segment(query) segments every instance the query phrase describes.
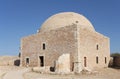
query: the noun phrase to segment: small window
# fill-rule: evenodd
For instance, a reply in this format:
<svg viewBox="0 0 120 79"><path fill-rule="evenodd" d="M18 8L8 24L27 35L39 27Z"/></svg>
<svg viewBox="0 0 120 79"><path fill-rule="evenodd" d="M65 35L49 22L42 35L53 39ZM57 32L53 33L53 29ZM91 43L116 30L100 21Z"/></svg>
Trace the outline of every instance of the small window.
<svg viewBox="0 0 120 79"><path fill-rule="evenodd" d="M96 50L100 49L99 48L99 45L96 45Z"/></svg>
<svg viewBox="0 0 120 79"><path fill-rule="evenodd" d="M43 50L45 50L45 43L43 43Z"/></svg>
<svg viewBox="0 0 120 79"><path fill-rule="evenodd" d="M105 65L107 62L107 58L105 56Z"/></svg>
<svg viewBox="0 0 120 79"><path fill-rule="evenodd" d="M98 61L98 57L96 57L96 61L97 65L99 62Z"/></svg>
<svg viewBox="0 0 120 79"><path fill-rule="evenodd" d="M26 64L29 64L29 58L26 58Z"/></svg>
<svg viewBox="0 0 120 79"><path fill-rule="evenodd" d="M84 57L84 67L87 67L87 59L88 58Z"/></svg>

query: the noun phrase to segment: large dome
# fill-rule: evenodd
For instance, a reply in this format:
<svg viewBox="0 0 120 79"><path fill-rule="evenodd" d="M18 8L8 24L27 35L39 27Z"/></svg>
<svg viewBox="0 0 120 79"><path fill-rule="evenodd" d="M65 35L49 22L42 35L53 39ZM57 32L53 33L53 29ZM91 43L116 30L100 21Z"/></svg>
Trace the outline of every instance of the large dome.
<svg viewBox="0 0 120 79"><path fill-rule="evenodd" d="M73 23L79 25L81 27L86 28L90 30L94 31L94 27L93 26L88 19L84 17L84 16L77 13L71 12L61 12L63 13L59 13L52 16L45 21L42 25L40 31L39 29L40 32L52 30L62 27L69 26L67 25L72 25Z"/></svg>

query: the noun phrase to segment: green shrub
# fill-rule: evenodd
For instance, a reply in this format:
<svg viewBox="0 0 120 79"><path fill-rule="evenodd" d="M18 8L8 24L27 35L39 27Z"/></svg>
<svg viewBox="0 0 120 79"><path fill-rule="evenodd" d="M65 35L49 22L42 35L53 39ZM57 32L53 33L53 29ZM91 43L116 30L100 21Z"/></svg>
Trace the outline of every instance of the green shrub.
<svg viewBox="0 0 120 79"><path fill-rule="evenodd" d="M120 56L120 53L112 53L111 56L112 57Z"/></svg>

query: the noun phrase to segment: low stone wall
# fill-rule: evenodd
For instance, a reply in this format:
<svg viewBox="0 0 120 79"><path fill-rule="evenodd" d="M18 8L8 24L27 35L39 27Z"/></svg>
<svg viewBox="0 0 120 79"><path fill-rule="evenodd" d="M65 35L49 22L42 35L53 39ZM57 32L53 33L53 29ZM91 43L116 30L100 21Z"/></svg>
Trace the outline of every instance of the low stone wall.
<svg viewBox="0 0 120 79"><path fill-rule="evenodd" d="M0 66L19 66L20 65L20 61L19 57L15 56L0 56Z"/></svg>

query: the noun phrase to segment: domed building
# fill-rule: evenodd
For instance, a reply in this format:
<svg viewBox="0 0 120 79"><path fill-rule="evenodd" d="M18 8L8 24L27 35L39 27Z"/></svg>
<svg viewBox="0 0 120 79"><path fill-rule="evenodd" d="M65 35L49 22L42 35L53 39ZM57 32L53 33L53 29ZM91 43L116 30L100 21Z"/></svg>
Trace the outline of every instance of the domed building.
<svg viewBox="0 0 120 79"><path fill-rule="evenodd" d="M46 72L46 70L49 71L61 72L65 73L74 72L80 73L81 71L85 69L88 70L94 70L98 68L101 68L108 67L108 65L110 58L110 49L109 38L95 31L95 30L91 22L86 18L82 15L77 13L71 12L62 12L64 13L59 13L54 15L49 18L43 23L41 27L36 34L21 38L21 66L26 66L43 68Z"/></svg>

